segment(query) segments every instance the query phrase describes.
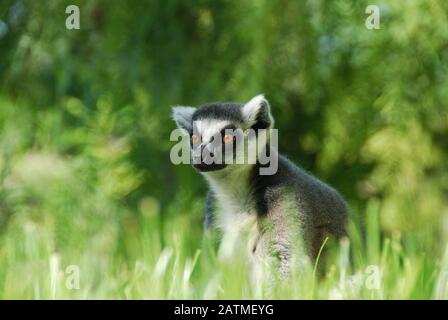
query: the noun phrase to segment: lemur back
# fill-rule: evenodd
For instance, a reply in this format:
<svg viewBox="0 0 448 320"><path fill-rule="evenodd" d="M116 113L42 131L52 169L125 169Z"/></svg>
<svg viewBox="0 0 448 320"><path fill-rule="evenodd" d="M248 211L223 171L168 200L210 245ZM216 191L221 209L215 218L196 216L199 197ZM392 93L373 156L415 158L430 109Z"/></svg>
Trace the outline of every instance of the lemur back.
<svg viewBox="0 0 448 320"><path fill-rule="evenodd" d="M292 209L286 214L292 214L293 217L283 217L285 222L296 217L300 224L300 229L295 232L303 232L304 244L310 257L315 258L321 247L326 236L332 236L337 239L347 235L345 226L348 212L346 203L336 190L299 168L283 156L279 155L278 171L273 175L259 175L258 165L253 168L249 180L247 195L247 203L252 203L255 212L258 219L273 219L273 215L282 215L275 211L284 202L292 199L293 203L286 204ZM207 195L204 224L206 229L220 228L216 223L216 214L213 210L216 206L213 202L225 200L218 198L212 187ZM277 221L272 223L279 229L289 229L287 223L282 224ZM277 230L284 234L295 230Z"/></svg>

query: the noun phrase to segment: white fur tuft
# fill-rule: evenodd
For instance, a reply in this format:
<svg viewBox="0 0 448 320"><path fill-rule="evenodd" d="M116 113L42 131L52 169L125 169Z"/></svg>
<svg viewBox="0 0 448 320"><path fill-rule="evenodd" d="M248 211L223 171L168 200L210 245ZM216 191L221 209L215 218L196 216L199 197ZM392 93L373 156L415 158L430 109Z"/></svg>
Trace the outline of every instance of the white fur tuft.
<svg viewBox="0 0 448 320"><path fill-rule="evenodd" d="M269 117L271 124L273 124L273 118L270 112L270 108L269 103L263 94L259 94L253 98L243 106L242 110L242 114L245 120L250 126L255 124L260 113L265 113L266 117Z"/></svg>
<svg viewBox="0 0 448 320"><path fill-rule="evenodd" d="M176 106L172 108L172 116L177 125L180 129L183 129L189 131L192 129L192 118L193 114L196 110L196 108L192 107L180 106Z"/></svg>
<svg viewBox="0 0 448 320"><path fill-rule="evenodd" d="M251 99L250 101L245 104L242 110L243 114L243 117L249 122L254 122L261 107L265 101L267 102L263 94L259 94Z"/></svg>

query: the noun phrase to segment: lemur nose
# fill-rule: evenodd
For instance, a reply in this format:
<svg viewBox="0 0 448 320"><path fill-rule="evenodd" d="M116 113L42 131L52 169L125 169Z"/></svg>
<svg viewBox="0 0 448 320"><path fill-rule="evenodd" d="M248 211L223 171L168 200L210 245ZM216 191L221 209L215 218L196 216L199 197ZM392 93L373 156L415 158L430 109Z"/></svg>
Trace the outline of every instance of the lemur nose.
<svg viewBox="0 0 448 320"><path fill-rule="evenodd" d="M193 156L194 158L199 160L203 158L204 156L204 150L207 149L208 149L207 144L202 143L194 152L193 150ZM211 151L208 151L206 154L211 157L215 156L213 155L215 154Z"/></svg>
<svg viewBox="0 0 448 320"><path fill-rule="evenodd" d="M214 157L214 153L211 149L211 147L210 143L208 144L203 144L201 147L201 153L204 154L204 149L207 149L207 152L210 157Z"/></svg>
<svg viewBox="0 0 448 320"><path fill-rule="evenodd" d="M195 158L200 161L205 162L211 161L212 158L214 158L215 154L211 147L210 143L203 143L198 149L195 153Z"/></svg>

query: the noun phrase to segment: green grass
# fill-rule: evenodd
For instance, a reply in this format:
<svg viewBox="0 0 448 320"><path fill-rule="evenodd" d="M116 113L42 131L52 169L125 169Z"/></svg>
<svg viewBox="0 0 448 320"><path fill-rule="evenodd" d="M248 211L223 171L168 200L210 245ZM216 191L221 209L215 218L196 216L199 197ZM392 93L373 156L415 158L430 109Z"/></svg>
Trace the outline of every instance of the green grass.
<svg viewBox="0 0 448 320"><path fill-rule="evenodd" d="M375 206L369 206L367 232L363 235L359 225L351 224L352 240L344 242L340 247L334 245L324 248L323 266L316 273L314 268L306 268L292 275L290 280L277 286L269 295L253 291L248 280L249 276L242 259L225 265L206 258L200 248L199 236L192 234L194 221L184 214L170 216L163 228L160 228L160 217L156 214L145 216L133 226L127 225L134 230L118 238L121 245L133 249L110 248L114 237L106 233L92 234L92 241L86 246L69 246L63 251L54 246L55 230L49 225L40 225L18 218L10 223L8 230L1 238L0 263L0 298L53 299L81 299L90 298L113 299L226 299L278 298L291 299L408 299L447 298L447 287L448 253L444 259L415 245L415 239L402 238L398 236L381 239L377 221L379 212ZM80 276L79 289L68 289L65 282L70 281L71 272L65 269L70 265L79 266ZM380 281L368 277L378 270L382 271ZM78 234L79 240L86 235Z"/></svg>
<svg viewBox="0 0 448 320"><path fill-rule="evenodd" d="M443 239L443 228L423 226L417 231L400 232L396 230L385 234L381 226L384 216L381 202L374 199L366 200L365 209L358 210L353 205L349 228L350 240L338 245L329 240L322 249L322 254L317 265L306 265L300 270L291 274L291 278L275 286L265 293L252 289L244 258L240 258L230 263L221 263L201 251L203 198L188 187L164 187L170 201L165 203L149 193L131 197L144 179L151 179L151 175L139 172L130 160L132 136L114 136L112 128L119 121L106 105L88 116L79 118L75 126L68 125L63 112L45 111L38 112L19 104L13 105L1 100L0 122L0 298L39 299L205 299L274 298L297 299L415 299L448 298L448 250ZM73 271L79 270L79 289L70 289L70 285L76 284ZM380 270L381 280L375 280L372 275ZM402 214L412 218L413 211Z"/></svg>

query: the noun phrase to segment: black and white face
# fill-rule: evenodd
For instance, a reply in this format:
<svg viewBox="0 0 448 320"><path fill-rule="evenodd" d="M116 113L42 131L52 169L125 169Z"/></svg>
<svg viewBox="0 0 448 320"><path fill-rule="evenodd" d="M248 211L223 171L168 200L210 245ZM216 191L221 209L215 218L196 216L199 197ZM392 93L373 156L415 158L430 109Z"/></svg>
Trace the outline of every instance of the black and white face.
<svg viewBox="0 0 448 320"><path fill-rule="evenodd" d="M190 138L190 142L192 153L193 166L198 170L202 172L215 171L223 169L229 165L235 163L237 152L237 143L238 139L244 139L243 131L239 122L233 122L229 120L206 118L193 120L193 130Z"/></svg>
<svg viewBox="0 0 448 320"><path fill-rule="evenodd" d="M173 117L179 128L183 130L190 138L191 154L192 163L194 168L201 172L209 172L221 170L228 167L246 163L247 159L247 153L244 148L249 139L257 139L256 135L249 135L247 129L269 129L273 124L273 120L270 114L269 105L266 99L261 95L255 97L246 104L228 103L215 103L206 105L198 108L186 107L173 107Z"/></svg>

